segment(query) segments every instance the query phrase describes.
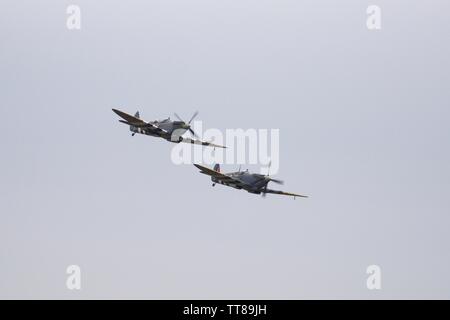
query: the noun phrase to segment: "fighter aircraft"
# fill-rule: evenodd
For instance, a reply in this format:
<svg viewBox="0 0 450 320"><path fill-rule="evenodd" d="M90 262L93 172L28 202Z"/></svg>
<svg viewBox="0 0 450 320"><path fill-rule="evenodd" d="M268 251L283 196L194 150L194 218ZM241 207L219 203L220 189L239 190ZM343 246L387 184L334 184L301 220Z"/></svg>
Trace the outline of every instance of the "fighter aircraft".
<svg viewBox="0 0 450 320"><path fill-rule="evenodd" d="M198 169L199 167L201 173L211 176L212 184L213 188L217 183L238 189L243 189L250 193L257 194L262 194L263 198L268 193L284 195L296 197L308 197L308 196L292 193L269 189L267 188L268 182L274 182L279 184L283 184L283 181L272 178L268 175L249 173L248 170L228 173L220 173L220 164L215 164L213 170L198 164L194 164Z"/></svg>
<svg viewBox="0 0 450 320"><path fill-rule="evenodd" d="M136 112L134 116L131 115L116 109L111 109L122 118L118 121L128 125L133 136L137 133L162 138L168 141L176 143L184 142L185 143L198 144L206 146L225 148L224 146L214 144L211 142L205 142L198 139L198 136L191 127L191 123L198 114L198 112L195 113L187 123L180 118L175 112L174 116L180 121L173 121L168 118L167 119L147 122L140 119L139 111ZM196 139L182 137L188 130Z"/></svg>

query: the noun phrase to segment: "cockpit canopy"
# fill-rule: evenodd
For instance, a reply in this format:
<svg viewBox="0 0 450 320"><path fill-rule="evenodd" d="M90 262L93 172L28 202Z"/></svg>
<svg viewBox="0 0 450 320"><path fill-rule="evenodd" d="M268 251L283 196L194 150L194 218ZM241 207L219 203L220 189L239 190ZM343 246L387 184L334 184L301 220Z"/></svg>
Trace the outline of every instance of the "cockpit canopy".
<svg viewBox="0 0 450 320"><path fill-rule="evenodd" d="M158 120L159 123L165 123L170 122L170 117L162 120Z"/></svg>

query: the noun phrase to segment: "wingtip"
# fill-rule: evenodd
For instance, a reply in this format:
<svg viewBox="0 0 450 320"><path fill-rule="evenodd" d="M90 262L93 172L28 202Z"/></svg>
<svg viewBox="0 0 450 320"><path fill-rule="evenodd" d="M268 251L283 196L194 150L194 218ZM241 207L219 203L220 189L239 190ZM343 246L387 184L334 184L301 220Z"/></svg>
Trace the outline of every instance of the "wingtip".
<svg viewBox="0 0 450 320"><path fill-rule="evenodd" d="M200 164L194 163L193 165L198 168L201 169L202 169L202 166Z"/></svg>
<svg viewBox="0 0 450 320"><path fill-rule="evenodd" d="M208 146L209 145L210 147L217 148L221 148L226 149L227 147L222 145L218 145L211 142L213 141L209 142L206 142Z"/></svg>

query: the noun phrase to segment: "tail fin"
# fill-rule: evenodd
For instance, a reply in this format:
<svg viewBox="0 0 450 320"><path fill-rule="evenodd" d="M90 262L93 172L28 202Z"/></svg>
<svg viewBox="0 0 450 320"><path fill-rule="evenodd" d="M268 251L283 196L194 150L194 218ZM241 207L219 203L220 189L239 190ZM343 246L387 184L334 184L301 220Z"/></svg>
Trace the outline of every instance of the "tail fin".
<svg viewBox="0 0 450 320"><path fill-rule="evenodd" d="M215 170L213 171L220 172L220 164L215 164L213 169Z"/></svg>
<svg viewBox="0 0 450 320"><path fill-rule="evenodd" d="M139 119L140 117L139 111L137 111L134 116Z"/></svg>

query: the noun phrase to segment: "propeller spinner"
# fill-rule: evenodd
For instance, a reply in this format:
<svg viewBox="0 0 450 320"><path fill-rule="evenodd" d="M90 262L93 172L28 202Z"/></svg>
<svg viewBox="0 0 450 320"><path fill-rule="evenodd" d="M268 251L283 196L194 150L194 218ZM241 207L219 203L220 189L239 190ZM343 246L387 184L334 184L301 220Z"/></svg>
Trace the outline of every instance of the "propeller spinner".
<svg viewBox="0 0 450 320"><path fill-rule="evenodd" d="M176 113L174 113L174 116L183 123L183 128L187 129L195 138L199 139L199 137L191 127L191 123L198 114L198 111L196 111L191 118L187 123Z"/></svg>

